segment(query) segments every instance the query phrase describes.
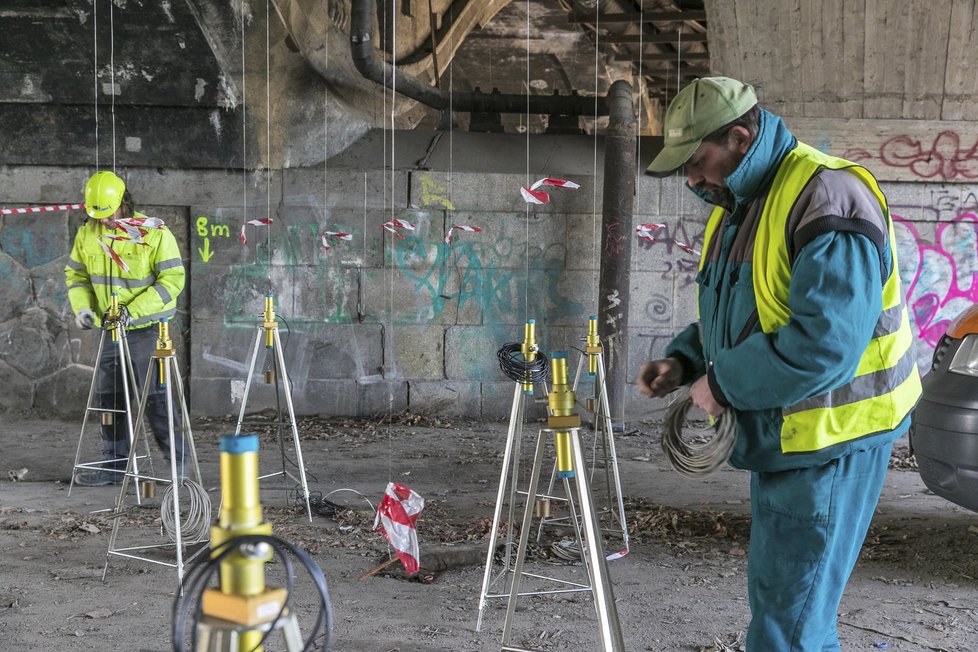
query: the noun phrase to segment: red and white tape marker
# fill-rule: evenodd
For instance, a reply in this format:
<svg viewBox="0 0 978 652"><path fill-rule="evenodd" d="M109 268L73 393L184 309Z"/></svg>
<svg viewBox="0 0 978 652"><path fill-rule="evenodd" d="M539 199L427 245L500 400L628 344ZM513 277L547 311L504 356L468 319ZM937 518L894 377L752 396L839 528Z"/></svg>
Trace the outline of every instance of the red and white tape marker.
<svg viewBox="0 0 978 652"><path fill-rule="evenodd" d="M445 243L450 245L454 231L457 230L465 232L473 232L477 233L482 232L482 227L463 225L453 225L448 231L445 237Z"/></svg>
<svg viewBox="0 0 978 652"><path fill-rule="evenodd" d="M351 241L353 237L352 234L340 232L323 231L321 235L321 242L324 250L328 250L331 248L328 242L328 238L331 237L342 240Z"/></svg>
<svg viewBox="0 0 978 652"><path fill-rule="evenodd" d="M126 236L105 235L104 237L114 240L121 241L131 241L137 244L146 245L142 238L148 233L148 229L163 229L165 225L162 219L154 217L149 217L139 218L133 217L131 218L125 218L113 221L116 227L124 231Z"/></svg>
<svg viewBox="0 0 978 652"><path fill-rule="evenodd" d="M72 210L83 209L86 205L82 203L78 204L68 204L45 206L22 208L12 208L0 209L0 215L19 214L41 213L48 212L58 212Z"/></svg>
<svg viewBox="0 0 978 652"><path fill-rule="evenodd" d="M96 240L103 250L124 272L128 272L130 269L123 259L110 247L101 239Z"/></svg>
<svg viewBox="0 0 978 652"><path fill-rule="evenodd" d="M129 242L143 246L150 246L143 239L150 229L161 229L166 227L162 219L154 217L137 218L133 217L116 220L112 222L116 228L123 231L125 235L120 235L109 233L101 235L97 241L107 256L125 272L129 272L129 268L125 261L103 240Z"/></svg>
<svg viewBox="0 0 978 652"><path fill-rule="evenodd" d="M652 234L660 229L665 228L665 224L651 223L645 223L637 226L635 230L638 237L648 241L654 244L659 241Z"/></svg>
<svg viewBox="0 0 978 652"><path fill-rule="evenodd" d="M253 220L249 220L242 225L240 233L240 241L243 245L247 243L246 232L246 226L251 225L256 226L269 225L273 223L272 218L261 218Z"/></svg>
<svg viewBox="0 0 978 652"><path fill-rule="evenodd" d="M691 246L674 239L674 243L681 249L686 252L693 255L698 256L702 253L698 251Z"/></svg>
<svg viewBox="0 0 978 652"><path fill-rule="evenodd" d="M548 193L537 189L543 186L550 186L571 189L579 189L579 184L567 180L552 178L543 178L533 183L529 188L521 187L521 193L524 199L528 203L543 204L549 203L550 197Z"/></svg>
<svg viewBox="0 0 978 652"><path fill-rule="evenodd" d="M390 221L383 224L382 227L394 234L399 238L403 240L406 237L394 229L401 228L412 231L416 230L415 226L408 221L395 218Z"/></svg>

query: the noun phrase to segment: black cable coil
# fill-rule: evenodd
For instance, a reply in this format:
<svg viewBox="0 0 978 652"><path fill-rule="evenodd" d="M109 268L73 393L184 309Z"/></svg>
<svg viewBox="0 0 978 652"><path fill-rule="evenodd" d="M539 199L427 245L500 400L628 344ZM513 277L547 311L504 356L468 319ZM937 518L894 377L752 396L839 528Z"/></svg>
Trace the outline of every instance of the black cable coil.
<svg viewBox="0 0 978 652"><path fill-rule="evenodd" d="M173 607L171 635L173 652L183 652L186 635L190 636L190 650L197 650L197 624L202 616L202 596L223 560L243 546L268 545L282 561L287 579L286 598L281 609L255 648L260 648L274 629L275 621L282 618L291 602L295 579L293 556L298 559L307 570L321 597L321 604L313 629L304 642L302 652L313 650L318 638L324 638L320 649L328 651L332 636L333 618L331 603L325 578L322 571L310 555L300 548L275 536L263 535L245 535L230 539L213 549L210 556L203 558L193 566L184 579L183 591L178 591ZM187 623L193 607L193 623L188 633Z"/></svg>
<svg viewBox="0 0 978 652"><path fill-rule="evenodd" d="M503 345L497 352L500 368L507 377L519 383L543 383L548 379L549 367L549 360L544 353L537 351L534 360L530 361L525 360L522 353L522 343L512 342Z"/></svg>

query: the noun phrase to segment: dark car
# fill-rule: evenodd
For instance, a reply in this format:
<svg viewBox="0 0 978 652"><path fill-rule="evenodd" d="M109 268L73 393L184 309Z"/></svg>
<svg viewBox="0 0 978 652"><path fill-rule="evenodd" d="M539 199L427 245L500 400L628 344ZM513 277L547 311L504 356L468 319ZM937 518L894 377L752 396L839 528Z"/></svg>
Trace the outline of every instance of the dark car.
<svg viewBox="0 0 978 652"><path fill-rule="evenodd" d="M940 341L934 352L931 369L923 378L923 395L913 417L910 442L918 464L920 476L927 487L936 494L967 509L978 511L978 305L974 305L957 317Z"/></svg>

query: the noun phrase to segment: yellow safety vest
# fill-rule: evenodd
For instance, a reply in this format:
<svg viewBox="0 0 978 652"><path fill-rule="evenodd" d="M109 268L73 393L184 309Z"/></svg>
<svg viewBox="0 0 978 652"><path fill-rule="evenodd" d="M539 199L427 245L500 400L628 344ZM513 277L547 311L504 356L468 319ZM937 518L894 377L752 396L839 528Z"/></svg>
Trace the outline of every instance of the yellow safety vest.
<svg viewBox="0 0 978 652"><path fill-rule="evenodd" d="M917 368L912 334L899 280L893 224L887 208L886 200L875 179L867 170L841 158L830 156L799 142L780 165L761 214L754 244L752 277L759 321L764 333L772 333L789 321L791 314L788 304L791 270L785 230L788 217L797 199L811 178L822 168L843 169L857 176L874 194L882 208L887 224L892 270L882 289L883 310L877 322L873 336L861 357L854 378L843 386L782 409L781 448L783 453L810 452L895 428L914 407L921 394L921 381ZM710 243L721 221L724 210L718 207L712 212L706 227L700 269L704 266Z"/></svg>

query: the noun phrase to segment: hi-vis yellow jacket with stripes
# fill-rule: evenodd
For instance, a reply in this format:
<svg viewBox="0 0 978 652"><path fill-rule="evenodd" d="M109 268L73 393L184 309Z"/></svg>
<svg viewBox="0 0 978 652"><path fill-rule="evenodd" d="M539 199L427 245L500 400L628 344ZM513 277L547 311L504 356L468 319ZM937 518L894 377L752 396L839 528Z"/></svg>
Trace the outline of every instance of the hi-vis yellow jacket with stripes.
<svg viewBox="0 0 978 652"><path fill-rule="evenodd" d="M872 338L862 354L854 377L845 385L806 399L782 409L781 446L782 453L803 453L821 450L836 444L891 430L900 424L915 405L921 393L921 383L916 364L912 333L896 267L895 237L885 198L873 176L865 169L845 160L830 156L799 142L786 156L779 167L757 224L751 261L753 289L760 326L764 333L774 333L791 319L788 300L792 269L787 223L795 203L813 176L823 169L844 170L854 175L872 192L882 209L888 233L887 243L893 267L882 288L882 308ZM725 213L718 207L709 218L704 237L704 251L700 263L701 271L706 263L709 246Z"/></svg>
<svg viewBox="0 0 978 652"><path fill-rule="evenodd" d="M120 305L125 305L132 319L131 329L144 328L166 317L175 315L177 298L185 286L185 272L176 240L168 228L150 229L143 238L147 245L124 241L101 239L125 261L130 270L125 271L108 256L98 242L102 235L121 235L121 231L107 228L102 220L88 219L78 230L65 271L66 282L69 301L75 314L88 307L96 315L96 325L101 325L101 318L108 309L112 292L117 292ZM137 212L135 217L147 217Z"/></svg>

